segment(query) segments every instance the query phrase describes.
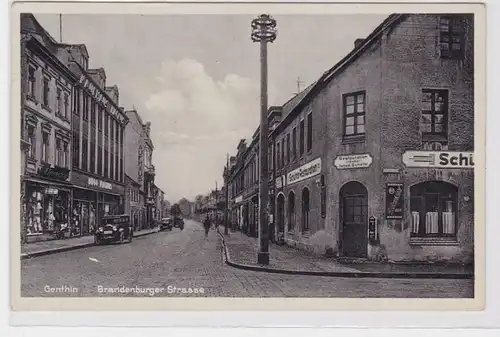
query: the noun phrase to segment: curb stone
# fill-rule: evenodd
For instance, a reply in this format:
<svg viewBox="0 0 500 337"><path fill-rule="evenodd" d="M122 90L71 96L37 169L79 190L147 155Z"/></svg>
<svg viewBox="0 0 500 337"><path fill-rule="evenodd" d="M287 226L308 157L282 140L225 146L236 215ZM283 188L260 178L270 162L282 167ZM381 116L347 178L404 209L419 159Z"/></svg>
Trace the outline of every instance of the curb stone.
<svg viewBox="0 0 500 337"><path fill-rule="evenodd" d="M238 269L279 274L305 275L310 276L320 276L344 278L387 278L410 279L474 279L474 274L462 273L449 273L409 272L401 273L379 272L332 272L326 271L322 272L314 271L278 269L261 266L243 264L232 261L223 235L218 229L217 232L221 238L224 261L227 265Z"/></svg>
<svg viewBox="0 0 500 337"><path fill-rule="evenodd" d="M79 244L77 245L57 248L42 250L29 253L21 253L20 258L22 260L27 259L59 253L69 251L86 248L90 247L95 245L93 241L89 243ZM156 230L151 232L134 234L132 238L136 238L153 234L160 232Z"/></svg>

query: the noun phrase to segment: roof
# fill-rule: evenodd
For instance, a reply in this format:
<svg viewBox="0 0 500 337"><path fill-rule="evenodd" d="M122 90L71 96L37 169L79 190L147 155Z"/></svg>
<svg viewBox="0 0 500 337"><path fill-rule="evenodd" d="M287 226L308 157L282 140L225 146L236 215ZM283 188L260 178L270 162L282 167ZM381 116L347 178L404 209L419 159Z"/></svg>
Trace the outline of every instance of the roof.
<svg viewBox="0 0 500 337"><path fill-rule="evenodd" d="M399 23L407 15L401 14L391 14L378 26L363 41L331 68L324 72L320 78L308 87L288 101L283 107L283 117L281 122L274 131L275 133L281 131L294 119L296 115L305 104L320 91L343 70L363 54L363 52L377 40L381 36L383 32Z"/></svg>

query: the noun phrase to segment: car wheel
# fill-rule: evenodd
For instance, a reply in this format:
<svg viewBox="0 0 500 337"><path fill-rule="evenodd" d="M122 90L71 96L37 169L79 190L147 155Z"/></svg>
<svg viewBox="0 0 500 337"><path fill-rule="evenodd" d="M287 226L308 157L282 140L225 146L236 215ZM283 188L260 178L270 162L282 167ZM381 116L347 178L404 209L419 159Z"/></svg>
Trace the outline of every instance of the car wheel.
<svg viewBox="0 0 500 337"><path fill-rule="evenodd" d="M120 234L120 236L119 240L120 244L123 244L124 242L124 234L123 230Z"/></svg>

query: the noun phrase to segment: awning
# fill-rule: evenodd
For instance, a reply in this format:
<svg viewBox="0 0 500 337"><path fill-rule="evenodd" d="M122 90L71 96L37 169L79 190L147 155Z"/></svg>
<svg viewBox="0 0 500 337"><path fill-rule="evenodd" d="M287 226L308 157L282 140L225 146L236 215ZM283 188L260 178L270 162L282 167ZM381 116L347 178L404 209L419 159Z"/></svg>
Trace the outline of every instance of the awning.
<svg viewBox="0 0 500 337"><path fill-rule="evenodd" d="M38 178L32 177L25 177L24 180L27 181L45 185L66 189L70 191L73 186L71 183L60 182L56 182L52 180L46 180Z"/></svg>

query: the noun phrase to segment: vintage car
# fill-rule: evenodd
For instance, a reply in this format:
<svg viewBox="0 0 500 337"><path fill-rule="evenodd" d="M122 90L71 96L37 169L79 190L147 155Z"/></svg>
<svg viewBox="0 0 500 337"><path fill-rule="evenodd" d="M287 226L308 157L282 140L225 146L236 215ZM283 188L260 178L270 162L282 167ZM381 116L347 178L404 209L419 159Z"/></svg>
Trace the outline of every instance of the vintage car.
<svg viewBox="0 0 500 337"><path fill-rule="evenodd" d="M173 222L172 218L168 217L161 219L161 220L159 228L160 231L166 230L170 230L171 231L173 227Z"/></svg>
<svg viewBox="0 0 500 337"><path fill-rule="evenodd" d="M108 216L104 216L101 220L101 224L95 232L94 236L94 240L95 244L108 243L118 241L121 245L126 240L131 243L133 235L133 230L130 221L130 217L127 215L110 215Z"/></svg>
<svg viewBox="0 0 500 337"><path fill-rule="evenodd" d="M174 227L179 228L182 230L184 229L184 221L182 217L176 216L175 218L174 216L173 225Z"/></svg>

